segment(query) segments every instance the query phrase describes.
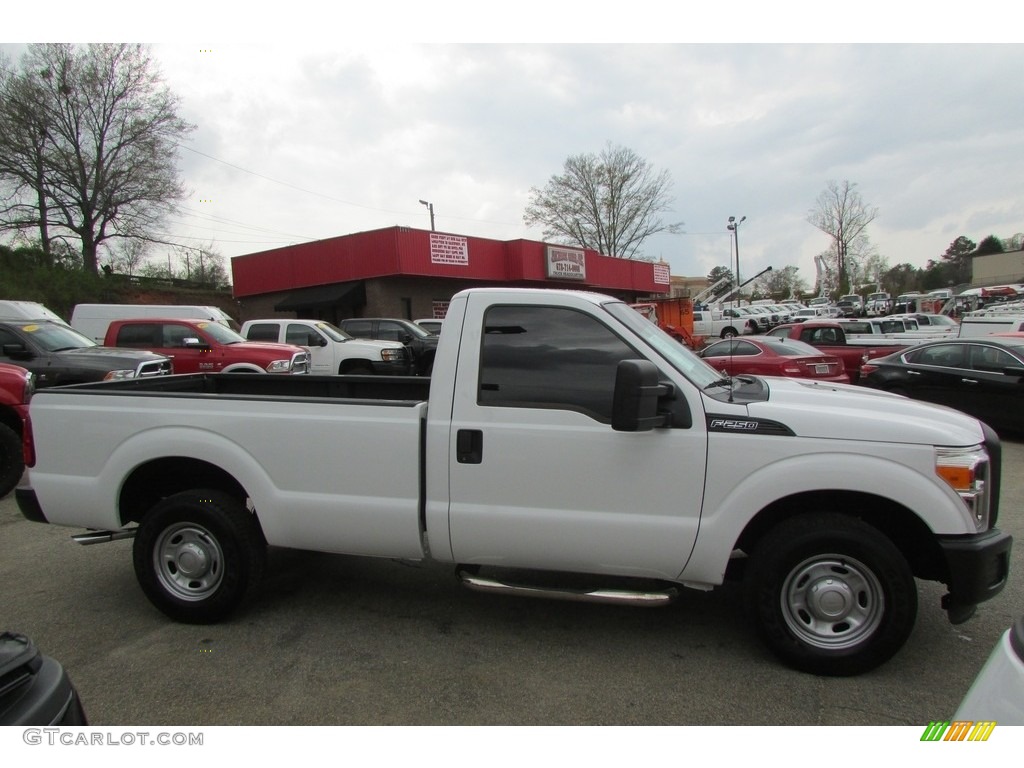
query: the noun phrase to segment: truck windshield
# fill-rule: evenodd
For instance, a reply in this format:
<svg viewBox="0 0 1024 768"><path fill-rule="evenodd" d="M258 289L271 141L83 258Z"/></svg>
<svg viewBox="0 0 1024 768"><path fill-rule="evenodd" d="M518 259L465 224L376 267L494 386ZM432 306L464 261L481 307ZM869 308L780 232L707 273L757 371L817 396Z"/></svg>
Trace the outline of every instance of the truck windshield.
<svg viewBox="0 0 1024 768"><path fill-rule="evenodd" d="M619 302L609 302L603 306L612 315L633 331L645 342L659 353L661 357L701 389L721 380L722 375L684 346L626 304Z"/></svg>
<svg viewBox="0 0 1024 768"><path fill-rule="evenodd" d="M316 328L325 335L329 337L333 341L338 342L352 340L354 337L330 323L319 321L316 324Z"/></svg>
<svg viewBox="0 0 1024 768"><path fill-rule="evenodd" d="M49 352L63 351L69 349L88 348L98 346L94 341L65 325L51 322L28 322L21 323L16 326L44 349Z"/></svg>

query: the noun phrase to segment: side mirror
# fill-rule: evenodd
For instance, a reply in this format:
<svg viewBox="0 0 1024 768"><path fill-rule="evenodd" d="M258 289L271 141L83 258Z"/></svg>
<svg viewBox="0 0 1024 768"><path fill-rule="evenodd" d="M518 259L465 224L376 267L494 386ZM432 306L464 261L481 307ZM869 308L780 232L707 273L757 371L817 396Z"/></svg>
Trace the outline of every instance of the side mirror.
<svg viewBox="0 0 1024 768"><path fill-rule="evenodd" d="M32 356L31 352L22 344L18 343L9 343L2 346L3 355L9 358L23 360L30 359Z"/></svg>
<svg viewBox="0 0 1024 768"><path fill-rule="evenodd" d="M659 398L669 394L671 390L670 386L659 383L660 373L654 364L646 360L625 360L619 362L616 375L612 411L612 430L630 432L649 431L657 427L669 426L670 415L666 413L659 414L658 409Z"/></svg>
<svg viewBox="0 0 1024 768"><path fill-rule="evenodd" d="M210 345L198 337L185 337L182 341L184 347L190 349L195 349L206 350L211 349Z"/></svg>

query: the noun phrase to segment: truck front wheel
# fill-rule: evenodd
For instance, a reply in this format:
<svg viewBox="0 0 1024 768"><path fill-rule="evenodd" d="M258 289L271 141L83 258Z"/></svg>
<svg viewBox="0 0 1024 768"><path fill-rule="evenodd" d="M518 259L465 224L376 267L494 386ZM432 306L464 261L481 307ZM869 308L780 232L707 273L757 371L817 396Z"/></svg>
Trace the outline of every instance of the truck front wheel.
<svg viewBox="0 0 1024 768"><path fill-rule="evenodd" d="M244 505L228 494L214 490L192 490L172 495L156 504L140 523L134 542L133 559L136 576L143 591L154 606L176 621L195 624L215 623L229 615L258 583L265 565L266 547L257 521Z"/></svg>
<svg viewBox="0 0 1024 768"><path fill-rule="evenodd" d="M729 338L733 338L739 335L736 329L730 326L725 328L721 331L720 337L724 339Z"/></svg>
<svg viewBox="0 0 1024 768"><path fill-rule="evenodd" d="M746 606L763 640L778 657L796 669L818 675L837 676L855 675L871 670L888 660L902 647L912 631L917 611L917 591L913 575L902 553L881 532L860 520L837 514L804 515L783 522L765 536L751 556L746 573Z"/></svg>

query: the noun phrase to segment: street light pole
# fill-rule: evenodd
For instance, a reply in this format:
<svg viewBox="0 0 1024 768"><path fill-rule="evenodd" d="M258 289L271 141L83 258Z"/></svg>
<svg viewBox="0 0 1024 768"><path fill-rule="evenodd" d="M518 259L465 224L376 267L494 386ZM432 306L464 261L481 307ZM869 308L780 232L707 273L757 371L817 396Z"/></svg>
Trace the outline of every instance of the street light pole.
<svg viewBox="0 0 1024 768"><path fill-rule="evenodd" d="M737 286L737 302L739 303L741 299L740 295L740 287L742 284L740 278L739 246L738 243L738 232L740 224L745 220L745 216L741 217L738 222L734 216L729 216L728 221L727 230L731 231L735 240L736 262L736 267L735 278Z"/></svg>
<svg viewBox="0 0 1024 768"><path fill-rule="evenodd" d="M434 212L433 204L424 200L419 200L419 203L427 207L429 212L430 217L431 231L435 231Z"/></svg>

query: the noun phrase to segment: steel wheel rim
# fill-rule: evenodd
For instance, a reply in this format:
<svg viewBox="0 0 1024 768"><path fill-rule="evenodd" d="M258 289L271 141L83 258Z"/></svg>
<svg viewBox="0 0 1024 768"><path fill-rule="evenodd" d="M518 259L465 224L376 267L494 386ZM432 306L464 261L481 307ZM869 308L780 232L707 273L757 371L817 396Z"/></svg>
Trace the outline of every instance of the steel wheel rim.
<svg viewBox="0 0 1024 768"><path fill-rule="evenodd" d="M876 632L880 626L885 612L884 590L879 580L872 570L855 559L834 554L828 554L808 558L793 568L785 580L781 596L781 608L787 627L802 641L817 648L829 650L842 650L854 647Z"/></svg>
<svg viewBox="0 0 1024 768"><path fill-rule="evenodd" d="M154 548L153 562L158 580L165 589L180 599L187 601L200 601L214 594L222 581L224 573L224 557L222 549L214 536L207 529L193 523L180 523L168 527L159 535Z"/></svg>

